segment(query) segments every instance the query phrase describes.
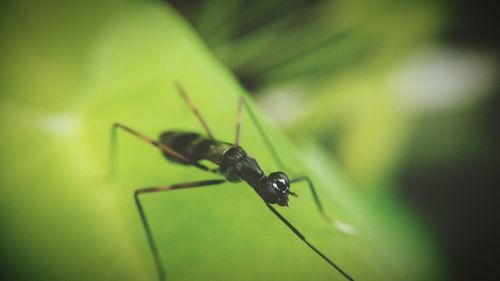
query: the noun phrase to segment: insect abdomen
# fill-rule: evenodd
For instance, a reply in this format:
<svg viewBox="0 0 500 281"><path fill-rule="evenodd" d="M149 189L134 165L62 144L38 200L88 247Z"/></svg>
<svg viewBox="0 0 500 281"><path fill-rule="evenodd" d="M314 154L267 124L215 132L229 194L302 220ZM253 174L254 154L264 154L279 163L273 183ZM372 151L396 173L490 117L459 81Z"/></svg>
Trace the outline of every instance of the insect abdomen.
<svg viewBox="0 0 500 281"><path fill-rule="evenodd" d="M160 134L160 142L169 147L181 155L194 161L198 161L204 159L209 160L215 163L219 163L222 156L222 152L230 145L228 144L209 139L197 133L189 132L168 131ZM164 153L165 158L178 163L185 164L169 156L168 154Z"/></svg>

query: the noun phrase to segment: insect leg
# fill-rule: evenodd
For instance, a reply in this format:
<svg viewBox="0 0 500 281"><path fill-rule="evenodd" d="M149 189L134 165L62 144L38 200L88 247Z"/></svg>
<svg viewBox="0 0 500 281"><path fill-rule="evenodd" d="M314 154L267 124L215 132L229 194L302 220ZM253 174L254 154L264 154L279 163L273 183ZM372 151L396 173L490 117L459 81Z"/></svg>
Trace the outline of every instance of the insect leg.
<svg viewBox="0 0 500 281"><path fill-rule="evenodd" d="M165 271L163 267L159 253L150 228L143 208L139 197L141 194L181 189L199 187L215 185L224 183L226 180L208 180L204 181L191 182L155 187L149 187L138 189L134 192L134 197L137 208L140 215L141 220L146 233L148 241L155 263L158 273L160 281L165 280Z"/></svg>
<svg viewBox="0 0 500 281"><path fill-rule="evenodd" d="M353 281L355 280L350 276L330 259L324 254L320 251L317 248L307 241L303 234L297 229L272 206L266 203L266 206L270 209L272 213L278 217L284 224L288 226L289 229L293 232L306 244L315 252L320 256L329 264L333 267L347 279Z"/></svg>
<svg viewBox="0 0 500 281"><path fill-rule="evenodd" d="M326 222L332 225L339 230L345 233L352 235L356 234L356 230L351 226L345 223L338 220L332 218L326 214L320 200L313 183L311 179L307 176L302 176L290 180L290 183L294 183L306 181L308 185L311 192L316 206L318 210Z"/></svg>
<svg viewBox="0 0 500 281"><path fill-rule="evenodd" d="M213 140L214 138L207 124L204 120L199 112L190 99L187 94L181 86L179 82L177 80L176 82L176 86L178 91L181 95L192 111L194 113L206 132L209 138Z"/></svg>
<svg viewBox="0 0 500 281"><path fill-rule="evenodd" d="M285 169L285 166L279 156L275 149L270 140L264 131L261 125L250 107L246 101L245 101L243 96L242 95L241 100L241 101L245 107L249 114L250 118L256 127L266 146L270 152L273 158L280 169Z"/></svg>
<svg viewBox="0 0 500 281"><path fill-rule="evenodd" d="M324 210L318 196L314 186L310 178L306 176L302 176L291 180L291 183L304 181L308 181L307 182L311 191L316 205L323 218L330 224L345 233L352 235L356 234L356 230L351 226L338 220L333 219L328 216ZM244 100L243 95L240 100L246 108L252 120L263 140L268 149L278 165L282 169L287 170L271 142L265 133L262 127L248 104Z"/></svg>
<svg viewBox="0 0 500 281"><path fill-rule="evenodd" d="M114 175L114 170L116 155L116 130L121 129L156 147L173 158L185 163L189 164L206 171L213 172L215 171L208 167L190 159L178 153L169 147L142 134L129 127L119 123L114 123L112 127L111 138L110 160L109 161L110 166L109 171L110 171L110 175Z"/></svg>
<svg viewBox="0 0 500 281"><path fill-rule="evenodd" d="M244 101L244 97L242 96L241 95L238 104L237 122L236 131L236 137L235 144L239 146L240 145L241 135L242 120L243 118L242 114Z"/></svg>

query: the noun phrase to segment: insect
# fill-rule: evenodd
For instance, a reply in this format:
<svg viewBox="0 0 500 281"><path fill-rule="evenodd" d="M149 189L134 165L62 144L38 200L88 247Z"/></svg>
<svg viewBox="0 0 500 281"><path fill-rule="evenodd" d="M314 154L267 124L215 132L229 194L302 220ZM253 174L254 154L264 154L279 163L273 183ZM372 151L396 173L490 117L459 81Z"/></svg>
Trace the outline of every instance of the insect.
<svg viewBox="0 0 500 281"><path fill-rule="evenodd" d="M251 156L247 154L240 144L243 110L245 108L271 154L280 167L284 167L280 158L251 109L246 103L242 95L239 100L236 128L236 138L234 143L219 141L213 135L207 124L180 84L176 82L177 89L206 132L206 136L193 132L167 131L162 133L158 141L154 140L131 128L121 123L115 123L112 127L112 140L111 160L115 154L116 130L120 129L158 148L167 159L175 163L194 167L218 175L222 175L225 179L217 179L182 183L153 187L139 188L134 193L134 199L144 227L160 280L165 280L165 271L152 234L140 199L142 194L218 185L228 182L234 183L243 181L253 188L264 202L266 207L298 237L331 266L349 280L355 280L329 258L307 240L303 234L275 209L272 205L288 206L289 196L297 196L290 188L290 184L301 182L307 182L318 210L325 220L341 228L340 222L332 219L326 214L324 210L311 180L308 176L302 176L291 179L282 171L273 172L266 175L256 160ZM207 160L215 164L217 168L213 169L201 163L202 160Z"/></svg>

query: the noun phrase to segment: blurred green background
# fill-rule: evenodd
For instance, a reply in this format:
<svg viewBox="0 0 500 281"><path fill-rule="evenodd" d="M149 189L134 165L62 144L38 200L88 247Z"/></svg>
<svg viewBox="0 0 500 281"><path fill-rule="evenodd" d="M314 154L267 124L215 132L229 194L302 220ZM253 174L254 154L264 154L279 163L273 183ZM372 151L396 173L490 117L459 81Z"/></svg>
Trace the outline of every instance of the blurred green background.
<svg viewBox="0 0 500 281"><path fill-rule="evenodd" d="M120 121L152 137L167 129L202 130L175 90L174 81L181 82L219 139L233 141L238 95L252 96L252 106L293 175L309 174L317 184L327 212L356 228L358 235L348 236L326 225L318 215L306 186L301 184L292 187L301 197L292 199L290 209L279 209L316 245L358 280L493 280L500 275L494 257L498 256L497 163L499 84L498 38L495 32L498 21L489 5L463 1L185 1L3 1L0 7L0 119L1 203L0 208L2 276L7 280L156 280L155 268L132 196L135 188L215 178L200 171L166 162L156 150L126 135L120 133L116 179L106 180L111 123ZM144 196L143 201L170 280L342 280L341 276L329 267L268 212L254 192L243 184ZM268 172L278 169L252 124L245 115L242 144Z"/></svg>

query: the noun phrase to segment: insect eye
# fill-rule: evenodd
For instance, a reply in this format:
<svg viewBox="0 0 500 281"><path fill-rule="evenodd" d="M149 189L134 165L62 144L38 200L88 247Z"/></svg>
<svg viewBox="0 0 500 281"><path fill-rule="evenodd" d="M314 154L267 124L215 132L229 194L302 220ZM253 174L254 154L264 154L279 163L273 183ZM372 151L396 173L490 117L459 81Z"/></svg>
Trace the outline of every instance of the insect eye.
<svg viewBox="0 0 500 281"><path fill-rule="evenodd" d="M285 195L289 193L290 191L289 187L286 183L285 181L281 180L277 180L273 183L273 187L277 190L282 194Z"/></svg>
<svg viewBox="0 0 500 281"><path fill-rule="evenodd" d="M285 180L280 178L279 180L278 178L276 182L277 184L280 189L285 187L286 186L286 182Z"/></svg>
<svg viewBox="0 0 500 281"><path fill-rule="evenodd" d="M275 173L271 173L269 177L272 182L272 186L276 189L285 194L289 192L289 182L288 178L284 173L280 172L273 172Z"/></svg>

